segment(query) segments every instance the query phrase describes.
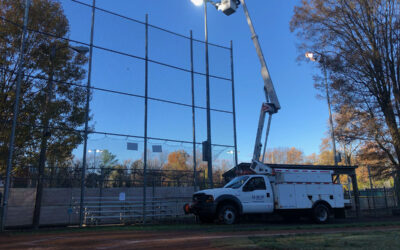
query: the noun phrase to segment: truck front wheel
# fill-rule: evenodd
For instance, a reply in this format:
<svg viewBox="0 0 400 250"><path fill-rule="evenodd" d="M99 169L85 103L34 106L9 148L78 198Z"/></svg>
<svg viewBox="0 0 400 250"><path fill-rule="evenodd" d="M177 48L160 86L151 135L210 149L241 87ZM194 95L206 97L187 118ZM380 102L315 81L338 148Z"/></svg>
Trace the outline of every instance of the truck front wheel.
<svg viewBox="0 0 400 250"><path fill-rule="evenodd" d="M312 216L313 220L317 223L324 223L328 222L330 214L329 208L326 206L322 204L318 204L313 208L312 212Z"/></svg>
<svg viewBox="0 0 400 250"><path fill-rule="evenodd" d="M218 214L218 218L221 223L229 225L234 224L237 220L238 213L235 207L231 205L224 205L219 209Z"/></svg>

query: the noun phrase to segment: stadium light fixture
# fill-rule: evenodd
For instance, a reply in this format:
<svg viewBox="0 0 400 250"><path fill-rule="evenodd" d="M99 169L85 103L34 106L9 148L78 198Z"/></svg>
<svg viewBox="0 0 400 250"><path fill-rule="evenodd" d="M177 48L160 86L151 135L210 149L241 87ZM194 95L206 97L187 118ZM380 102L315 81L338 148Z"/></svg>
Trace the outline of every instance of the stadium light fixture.
<svg viewBox="0 0 400 250"><path fill-rule="evenodd" d="M203 4L204 0L191 0L192 3L197 6L201 6Z"/></svg>

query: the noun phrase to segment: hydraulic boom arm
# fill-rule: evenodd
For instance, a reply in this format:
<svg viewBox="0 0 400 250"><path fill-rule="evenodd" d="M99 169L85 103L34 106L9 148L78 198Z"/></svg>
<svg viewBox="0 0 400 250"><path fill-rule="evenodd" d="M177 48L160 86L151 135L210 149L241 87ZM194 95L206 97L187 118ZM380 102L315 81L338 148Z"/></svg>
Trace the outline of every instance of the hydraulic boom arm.
<svg viewBox="0 0 400 250"><path fill-rule="evenodd" d="M256 138L255 144L254 148L252 169L259 173L260 164L257 164L259 161L262 146L261 141L265 120L265 114L268 113L269 115L268 124L267 128L264 148L263 159L264 159L265 150L266 146L271 123L272 115L278 112L281 107L274 88L267 66L265 60L259 41L250 17L246 4L244 0L240 0L240 4L241 3L252 35L252 39L258 55L261 65L261 73L264 83L264 90L267 102L262 104Z"/></svg>
<svg viewBox="0 0 400 250"><path fill-rule="evenodd" d="M264 83L264 89L266 100L266 102L262 104L259 120L253 156L251 168L258 173L270 173L272 170L267 166L262 163L264 160L265 151L269 133L272 116L274 114L281 108L272 82L258 38L253 25L246 5L245 0L222 0L217 3L210 0L202 0L205 2L209 2L226 15L230 15L236 11L238 5L242 4L245 15L252 35L252 39L258 56L261 64L261 73ZM270 114L269 115L268 124L267 126L264 147L262 162L259 161L261 153L262 146L261 142L262 134L264 126L266 113Z"/></svg>

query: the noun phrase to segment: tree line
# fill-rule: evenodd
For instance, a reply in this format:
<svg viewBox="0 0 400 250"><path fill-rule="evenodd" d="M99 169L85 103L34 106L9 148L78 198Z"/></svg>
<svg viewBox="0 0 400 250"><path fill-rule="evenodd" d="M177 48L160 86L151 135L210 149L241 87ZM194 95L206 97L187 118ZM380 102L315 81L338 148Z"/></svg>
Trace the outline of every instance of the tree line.
<svg viewBox="0 0 400 250"><path fill-rule="evenodd" d="M89 187L139 187L144 185L144 180L145 176L143 158L132 160L126 160L121 163L114 154L107 150L103 150L99 155L97 160L88 158L88 173L86 179L86 185ZM152 157L148 155L146 174L146 181L148 186L194 186L194 171L193 158L184 150L178 150L170 153L160 153ZM214 165L213 178L217 184L222 185L224 181L223 180L222 174L233 167L230 161L221 159L216 161ZM196 185L205 187L206 181L208 177L207 168L207 164L201 160L201 157L196 157ZM67 180L70 176L65 176L65 171L61 171L59 178L67 181L67 187L71 180ZM197 155L201 155L199 151ZM77 181L81 180L78 177Z"/></svg>
<svg viewBox="0 0 400 250"><path fill-rule="evenodd" d="M48 0L33 0L29 10L28 30L22 75L19 109L15 139L15 147L13 161L13 175L18 176L29 176L29 170L28 166L37 167L40 153L44 150L44 141L46 145L46 164L53 169L57 166L67 166L73 159L72 151L83 142L83 134L78 131L84 125L85 117L86 89L78 86L84 80L86 73L84 66L87 62L87 56L72 49L72 45L67 40L55 38L59 37L68 38L70 31L69 23L59 2ZM24 1L0 0L1 15L0 24L0 174L4 175L8 155L17 79L18 63L22 56L20 52L24 7ZM44 127L49 127L46 133Z"/></svg>
<svg viewBox="0 0 400 250"><path fill-rule="evenodd" d="M350 154L357 147L357 155L363 155L364 162L374 167L374 172L382 176L393 176L396 184L398 197L400 199L400 131L399 127L400 113L400 2L396 0L304 0L294 8L294 12L290 25L291 31L297 35L300 42L298 46L302 59L306 51L316 52L324 57L320 63L321 69L326 69L332 103L335 113L337 139L346 149L345 154ZM316 76L316 87L325 92L321 77Z"/></svg>

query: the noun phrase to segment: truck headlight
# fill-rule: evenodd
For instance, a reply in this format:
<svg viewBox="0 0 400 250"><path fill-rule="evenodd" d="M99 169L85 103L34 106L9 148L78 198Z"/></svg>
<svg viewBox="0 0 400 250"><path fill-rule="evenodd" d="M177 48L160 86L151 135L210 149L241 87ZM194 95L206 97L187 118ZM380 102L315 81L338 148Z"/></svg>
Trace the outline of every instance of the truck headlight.
<svg viewBox="0 0 400 250"><path fill-rule="evenodd" d="M207 196L205 201L207 202L205 203L210 203L214 202L214 199L212 195L209 195Z"/></svg>

